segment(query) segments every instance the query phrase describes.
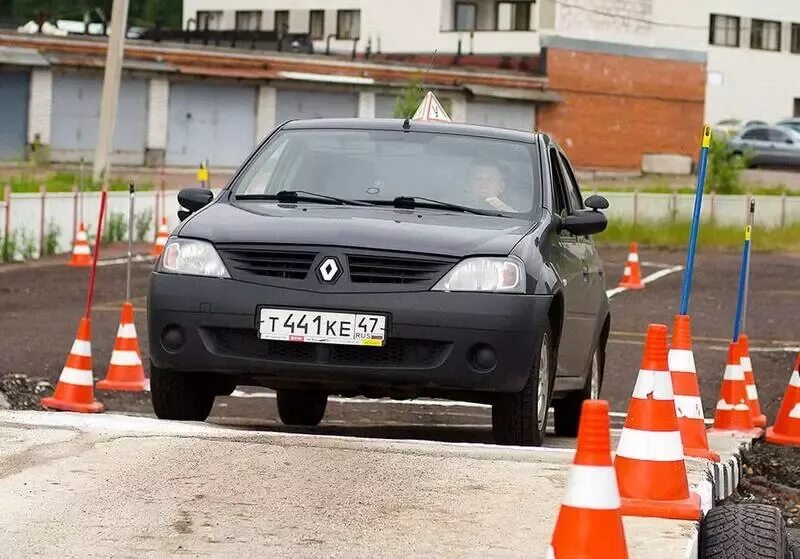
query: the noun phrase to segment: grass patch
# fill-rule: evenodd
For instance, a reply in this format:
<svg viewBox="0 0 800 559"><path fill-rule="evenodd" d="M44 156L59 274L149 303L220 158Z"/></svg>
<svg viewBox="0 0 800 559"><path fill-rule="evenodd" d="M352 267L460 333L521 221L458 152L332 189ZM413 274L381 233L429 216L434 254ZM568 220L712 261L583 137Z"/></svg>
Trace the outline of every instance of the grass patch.
<svg viewBox="0 0 800 559"><path fill-rule="evenodd" d="M45 186L47 192L70 192L77 183L79 178L77 173L58 171L41 176L24 174L11 177L0 181L3 184L10 184L12 193L38 193L41 186ZM112 178L109 183L109 190L114 191L128 191L128 181L120 178ZM84 177L84 191L100 191L102 183L92 183L90 177ZM152 190L154 184L150 181L136 182L136 190ZM0 188L0 201L4 196L4 189Z"/></svg>
<svg viewBox="0 0 800 559"><path fill-rule="evenodd" d="M592 191L629 192L668 194L695 194L696 185L680 185L654 182L650 183L627 183L623 182L607 183L584 183L582 190L588 193ZM788 196L800 196L800 189L791 189L784 185L765 186L760 184L746 184L743 188L741 194L749 194L755 196L770 195L779 196L784 194Z"/></svg>
<svg viewBox="0 0 800 559"><path fill-rule="evenodd" d="M604 232L594 237L599 246L624 245L635 240L639 245L656 248L678 249L687 247L691 224L687 220L669 221L639 222L635 225L627 221L612 219ZM800 224L794 224L785 228L767 229L758 228L754 230L752 247L754 251L800 251ZM705 221L700 227L698 238L698 246L703 248L724 249L741 249L744 239L743 227L723 226Z"/></svg>

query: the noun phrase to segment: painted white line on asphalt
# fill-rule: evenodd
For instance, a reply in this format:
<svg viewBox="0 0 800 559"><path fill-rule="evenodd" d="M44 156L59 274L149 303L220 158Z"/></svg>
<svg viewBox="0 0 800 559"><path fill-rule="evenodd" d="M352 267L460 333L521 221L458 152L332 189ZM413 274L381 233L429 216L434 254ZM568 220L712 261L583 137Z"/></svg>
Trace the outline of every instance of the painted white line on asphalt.
<svg viewBox="0 0 800 559"><path fill-rule="evenodd" d="M648 275L641 280L645 284L650 283L673 273L684 270L684 266L680 265L676 265L658 271ZM606 291L607 296L609 299L619 293L629 290L625 287L616 287Z"/></svg>

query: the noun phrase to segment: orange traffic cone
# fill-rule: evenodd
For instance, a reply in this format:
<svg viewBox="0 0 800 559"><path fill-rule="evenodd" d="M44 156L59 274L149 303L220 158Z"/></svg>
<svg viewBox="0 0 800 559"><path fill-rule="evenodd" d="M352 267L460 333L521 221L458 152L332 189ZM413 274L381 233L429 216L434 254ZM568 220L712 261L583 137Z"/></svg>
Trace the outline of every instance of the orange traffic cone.
<svg viewBox="0 0 800 559"><path fill-rule="evenodd" d="M689 492L682 442L676 415L673 393L667 358L667 326L659 324L650 324L648 328L641 365L626 419L619 441L614 465L616 470L622 501L622 515L656 517L691 520L699 520L701 516L700 496Z"/></svg>
<svg viewBox="0 0 800 559"><path fill-rule="evenodd" d="M163 250L166 243L169 237L169 232L166 217L164 216L159 227L156 240L151 253L153 255L160 255Z"/></svg>
<svg viewBox="0 0 800 559"><path fill-rule="evenodd" d="M91 251L85 226L83 222L81 222L75 237L72 251L71 258L68 262L68 266L79 267L87 267L92 265Z"/></svg>
<svg viewBox="0 0 800 559"><path fill-rule="evenodd" d="M766 429L766 440L771 443L796 446L800 447L800 353L798 353L785 395L774 425Z"/></svg>
<svg viewBox="0 0 800 559"><path fill-rule="evenodd" d="M689 315L676 315L674 319L671 347L668 354L668 361L673 387L676 414L685 456L705 458L717 462L721 461L719 454L710 450L706 433L705 421L693 353L691 337L691 321Z"/></svg>
<svg viewBox="0 0 800 559"><path fill-rule="evenodd" d="M61 374L53 396L41 399L41 403L45 408L66 411L89 413L95 413L104 411L103 404L94 400L93 387L94 382L92 369L91 346L91 320L85 316L80 322L76 337Z"/></svg>
<svg viewBox="0 0 800 559"><path fill-rule="evenodd" d="M756 427L765 427L767 422L766 417L761 411L755 379L749 352L749 343L746 334L740 334L738 342L740 353L740 364L743 370L745 378L747 400L753 422Z"/></svg>
<svg viewBox="0 0 800 559"><path fill-rule="evenodd" d="M146 390L147 383L140 355L140 351L133 316L133 305L129 302L125 302L122 307L121 318L107 373L106 379L98 382L96 386L101 390L138 391Z"/></svg>
<svg viewBox="0 0 800 559"><path fill-rule="evenodd" d="M747 397L745 385L745 377L740 364L739 344L732 341L729 345L727 361L720 390L720 395L716 407L713 427L708 431L709 433L758 436L762 435L762 430L754 426L747 401Z"/></svg>
<svg viewBox="0 0 800 559"><path fill-rule="evenodd" d="M624 287L628 289L644 289L644 284L641 278L641 271L639 261L637 242L630 243L629 253L622 279L620 280L619 287Z"/></svg>
<svg viewBox="0 0 800 559"><path fill-rule="evenodd" d="M610 424L608 412L608 401L586 400L582 406L575 458L568 478L566 493L560 509L547 558L624 559L628 558L620 509L620 496L610 454Z"/></svg>

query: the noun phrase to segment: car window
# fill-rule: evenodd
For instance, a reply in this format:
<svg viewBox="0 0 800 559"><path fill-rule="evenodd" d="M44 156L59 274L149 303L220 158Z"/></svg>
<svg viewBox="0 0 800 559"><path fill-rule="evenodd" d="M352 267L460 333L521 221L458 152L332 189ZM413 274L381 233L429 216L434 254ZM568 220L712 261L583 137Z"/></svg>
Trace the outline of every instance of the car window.
<svg viewBox="0 0 800 559"><path fill-rule="evenodd" d="M563 154L559 153L559 158L563 173L564 181L571 211L583 209L583 204L578 185L573 172L571 166L566 158Z"/></svg>
<svg viewBox="0 0 800 559"><path fill-rule="evenodd" d="M768 135L769 141L776 142L784 142L790 137L782 131L776 128L770 128L768 131Z"/></svg>
<svg viewBox="0 0 800 559"><path fill-rule="evenodd" d="M742 139L749 140L761 140L765 141L768 139L767 130L762 128L747 130L742 136Z"/></svg>
<svg viewBox="0 0 800 559"><path fill-rule="evenodd" d="M424 132L410 132L383 130L326 130L283 130L271 139L250 162L233 187L236 194L274 194L282 190L302 190L330 196L369 201L386 202L400 196L426 197L454 204L509 213L528 213L541 206L537 156L534 144L480 137Z"/></svg>
<svg viewBox="0 0 800 559"><path fill-rule="evenodd" d="M558 160L558 152L554 149L549 149L549 157L553 191L553 213L559 215L563 215L568 212L567 198L566 191L564 184L562 168Z"/></svg>

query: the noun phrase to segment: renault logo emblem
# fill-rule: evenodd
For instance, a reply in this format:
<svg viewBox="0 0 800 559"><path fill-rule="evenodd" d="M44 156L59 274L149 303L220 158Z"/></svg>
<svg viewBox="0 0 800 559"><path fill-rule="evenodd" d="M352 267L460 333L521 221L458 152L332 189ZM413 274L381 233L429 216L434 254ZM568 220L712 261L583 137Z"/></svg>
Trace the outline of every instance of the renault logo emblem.
<svg viewBox="0 0 800 559"><path fill-rule="evenodd" d="M326 257L317 268L317 272L320 279L321 280L328 283L332 283L337 280L341 273L341 267L337 259L333 257Z"/></svg>

